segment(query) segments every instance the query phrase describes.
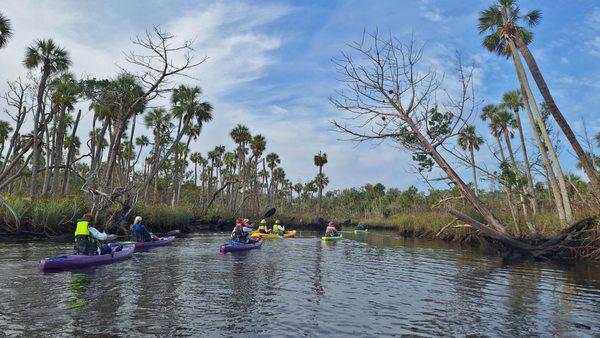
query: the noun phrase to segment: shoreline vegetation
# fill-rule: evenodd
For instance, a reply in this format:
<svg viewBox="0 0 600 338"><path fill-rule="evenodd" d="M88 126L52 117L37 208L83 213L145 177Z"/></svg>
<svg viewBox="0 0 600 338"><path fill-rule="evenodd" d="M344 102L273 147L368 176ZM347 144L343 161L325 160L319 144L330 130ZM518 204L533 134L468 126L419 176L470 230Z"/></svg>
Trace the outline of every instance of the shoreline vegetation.
<svg viewBox="0 0 600 338"><path fill-rule="evenodd" d="M522 12L516 0L498 0L480 12L477 24L483 47L513 64L518 81L505 88L505 94L481 106L474 87L476 66L458 53L454 64L439 69L454 69L453 74L443 74L427 61L425 47L412 39L365 32L357 42L347 44L333 63L339 72L340 87L329 101L344 116L331 122L334 128L353 142L393 143L387 151L403 151L413 157L412 174L429 188L426 192L410 187L405 190L385 187L380 183L329 192L328 162L336 160L314 148L314 176L292 183L277 152L267 152L267 138L235 120L228 134L234 147L218 145L206 153L192 152L216 112L197 84L182 85L177 79L202 66L208 57L198 57L192 41L181 41L157 25L132 39L132 51L124 53L123 66L108 79L73 75L71 53L49 38L32 41L20 61L28 75L8 80L8 90L1 95L0 107L5 113L0 121L0 233L5 237L15 234L45 238L70 234L75 220L88 211L99 228L123 235L136 214L156 233L172 230L190 231L205 223L230 228L235 217L255 219L267 208L277 207L277 217L290 226L322 228L330 219L347 228L361 222L374 229L392 229L401 235L489 245L502 252L535 259L574 258L600 258L600 228L598 221L600 206L600 157L593 152L600 146L600 135L576 135L556 103L529 47L533 42L533 28L541 22L541 11ZM0 13L0 52L9 45L12 32L11 20ZM584 177L565 171L565 156L559 156L561 151L574 153ZM156 97L171 99L158 105Z"/></svg>

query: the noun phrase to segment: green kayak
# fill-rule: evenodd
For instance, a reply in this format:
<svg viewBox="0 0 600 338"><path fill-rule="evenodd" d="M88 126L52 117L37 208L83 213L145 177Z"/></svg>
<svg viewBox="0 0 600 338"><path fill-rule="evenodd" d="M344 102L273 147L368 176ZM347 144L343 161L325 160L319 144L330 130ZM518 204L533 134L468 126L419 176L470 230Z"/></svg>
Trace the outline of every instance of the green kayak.
<svg viewBox="0 0 600 338"><path fill-rule="evenodd" d="M364 234L368 233L368 230L367 229L361 230L356 229L355 231L354 229L354 233L357 234Z"/></svg>
<svg viewBox="0 0 600 338"><path fill-rule="evenodd" d="M341 234L337 236L325 236L321 237L322 239L322 240L326 241L333 240L337 240L342 238L342 235Z"/></svg>

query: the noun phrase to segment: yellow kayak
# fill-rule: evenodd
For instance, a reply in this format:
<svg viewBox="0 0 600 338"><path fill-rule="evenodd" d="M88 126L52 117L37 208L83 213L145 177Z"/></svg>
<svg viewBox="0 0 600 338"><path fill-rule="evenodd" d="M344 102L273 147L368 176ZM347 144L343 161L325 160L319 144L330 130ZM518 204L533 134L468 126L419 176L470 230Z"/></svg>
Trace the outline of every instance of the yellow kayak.
<svg viewBox="0 0 600 338"><path fill-rule="evenodd" d="M254 232L250 234L250 237L255 238L261 238L265 239L272 238L291 238L295 237L296 234L296 230L292 230L284 233L282 237L278 235L279 234Z"/></svg>

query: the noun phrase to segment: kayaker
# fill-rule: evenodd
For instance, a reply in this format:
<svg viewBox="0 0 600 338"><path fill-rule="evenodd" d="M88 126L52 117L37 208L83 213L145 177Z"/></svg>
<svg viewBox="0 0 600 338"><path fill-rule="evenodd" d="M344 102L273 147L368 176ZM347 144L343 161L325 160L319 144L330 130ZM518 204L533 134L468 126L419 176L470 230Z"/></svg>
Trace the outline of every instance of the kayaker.
<svg viewBox="0 0 600 338"><path fill-rule="evenodd" d="M258 227L258 232L261 233L267 233L267 223L265 219L263 219L260 221L260 225Z"/></svg>
<svg viewBox="0 0 600 338"><path fill-rule="evenodd" d="M358 224L357 229L358 230L364 230L366 229L364 225L362 224Z"/></svg>
<svg viewBox="0 0 600 338"><path fill-rule="evenodd" d="M241 243L248 243L248 232L245 231L243 226L243 222L240 218L236 220L236 225L233 231L231 236L231 240Z"/></svg>
<svg viewBox="0 0 600 338"><path fill-rule="evenodd" d="M280 220L276 220L273 226L272 232L276 234L280 233L279 232Z"/></svg>
<svg viewBox="0 0 600 338"><path fill-rule="evenodd" d="M243 225L244 231L249 232L253 231L253 225L248 218L243 220Z"/></svg>
<svg viewBox="0 0 600 338"><path fill-rule="evenodd" d="M76 224L76 228L74 233L75 241L74 249L76 254L89 255L99 255L112 253L112 251L108 245L100 243L108 238L108 236L105 232L101 232L89 224L91 223L92 215L88 213L83 216L82 219L78 220Z"/></svg>
<svg viewBox="0 0 600 338"><path fill-rule="evenodd" d="M133 240L136 242L149 242L154 240L153 236L152 235L142 223L142 217L140 216L136 216L133 224L130 228L133 232Z"/></svg>
<svg viewBox="0 0 600 338"><path fill-rule="evenodd" d="M280 222L278 225L277 223L278 229L277 233L279 236L283 236L285 232L285 228ZM280 220L276 221L279 222L279 221Z"/></svg>
<svg viewBox="0 0 600 338"><path fill-rule="evenodd" d="M327 236L338 236L339 234L337 230L337 229L332 221L330 221L326 229L325 234Z"/></svg>

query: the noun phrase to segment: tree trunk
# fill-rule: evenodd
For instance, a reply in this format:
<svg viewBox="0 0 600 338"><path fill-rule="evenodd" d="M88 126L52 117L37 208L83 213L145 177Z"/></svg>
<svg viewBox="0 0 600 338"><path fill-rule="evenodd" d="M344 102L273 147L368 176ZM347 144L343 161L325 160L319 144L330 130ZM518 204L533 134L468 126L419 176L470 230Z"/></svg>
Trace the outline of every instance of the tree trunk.
<svg viewBox="0 0 600 338"><path fill-rule="evenodd" d="M504 130L503 132L505 140L511 161L514 168L516 177L520 179L520 172L515 157L510 139L510 136L508 130ZM522 193L520 191L519 194L519 199L523 212L524 216L527 217L528 215L527 206L526 208L525 200Z"/></svg>
<svg viewBox="0 0 600 338"><path fill-rule="evenodd" d="M33 153L32 162L32 172L30 184L30 195L32 203L36 198L36 185L38 168L39 164L40 150L40 141L38 136L36 132L38 129L40 123L40 119L44 105L44 94L47 80L50 74L50 70L48 67L44 66L38 89L37 96L37 105L36 112L34 116L34 131L33 136L32 155Z"/></svg>
<svg viewBox="0 0 600 338"><path fill-rule="evenodd" d="M46 141L44 145L46 154L45 167L43 178L43 182L42 195L46 196L50 188L50 184L51 170L50 171L51 164L54 165L53 160L52 152L50 150L50 135L48 125L44 126L45 131L45 135ZM55 142L56 136L56 132L55 130L54 140ZM56 123L55 126L56 128Z"/></svg>
<svg viewBox="0 0 600 338"><path fill-rule="evenodd" d="M538 126L554 167L564 210L566 223L563 223L563 227L572 221L572 212L570 202L564 177L556 152L548 135L547 130L541 115L538 109L538 105L529 85L526 74L515 45L513 41L509 39L509 43L515 62L515 66L523 89L532 110Z"/></svg>
<svg viewBox="0 0 600 338"><path fill-rule="evenodd" d="M66 105L63 104L60 110L57 120L58 120L53 152L54 156L53 164L54 168L52 171L52 184L51 193L53 197L57 197L58 190L60 167L62 166L63 154L63 150L64 138L66 126Z"/></svg>
<svg viewBox="0 0 600 338"><path fill-rule="evenodd" d="M535 59L528 48L518 36L516 40L519 48L538 87L544 100L548 106L550 112L570 143L577 156L580 163L590 182L593 191L597 198L600 199L600 180L593 167L593 166L587 158L583 149L572 129L557 106L551 94L543 76L537 65Z"/></svg>
<svg viewBox="0 0 600 338"><path fill-rule="evenodd" d="M472 167L472 171L474 187L475 196L478 197L479 197L479 192L477 183L476 166L474 154L474 150L472 146L469 147L470 151Z"/></svg>
<svg viewBox="0 0 600 338"><path fill-rule="evenodd" d="M533 179L531 173L531 166L528 157L527 149L524 135L518 107L514 110L515 118L517 123L517 127L519 135L523 157L527 182L527 189L526 194L530 202L531 207L534 215L537 214L538 210L537 199L536 201L533 184Z"/></svg>
<svg viewBox="0 0 600 338"><path fill-rule="evenodd" d="M553 194L558 215L562 226L567 224L563 202L557 180L546 150L541 140L535 119L527 96L525 93L525 84L526 78L522 78L523 72L518 70L522 68L520 58L513 49L513 59L517 73L523 95L523 101L530 123L532 129L532 133L537 146L544 163L547 175L548 182Z"/></svg>
<svg viewBox="0 0 600 338"><path fill-rule="evenodd" d="M74 155L75 148L74 141L78 127L79 122L81 117L81 109L79 109L70 135L71 140L71 144L69 146L67 153L67 160L66 167L63 172L63 180L61 190L61 196L66 196L68 189L68 184L70 173L69 169L72 163L71 162Z"/></svg>

